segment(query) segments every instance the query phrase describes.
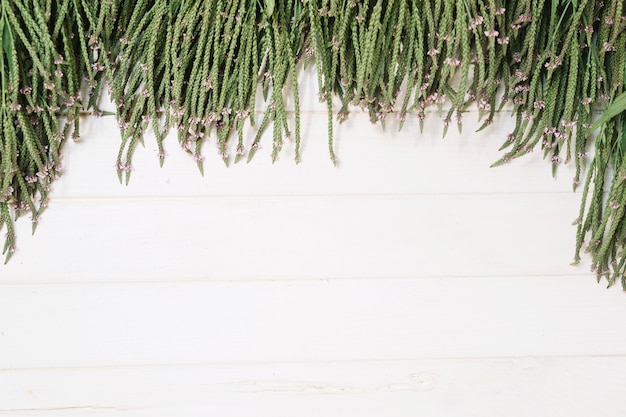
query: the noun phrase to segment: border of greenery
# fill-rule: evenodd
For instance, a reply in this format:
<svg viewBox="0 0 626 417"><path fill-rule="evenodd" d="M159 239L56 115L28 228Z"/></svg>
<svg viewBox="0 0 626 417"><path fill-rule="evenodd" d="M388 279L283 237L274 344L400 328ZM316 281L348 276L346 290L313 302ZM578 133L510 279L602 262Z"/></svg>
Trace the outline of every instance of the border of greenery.
<svg viewBox="0 0 626 417"><path fill-rule="evenodd" d="M210 135L216 138L224 163L252 158L266 129L272 128L272 156L276 159L285 138L295 138L295 161L300 161L300 123L297 73L311 62L317 68L320 100L328 105L328 150L333 163L333 115L345 120L352 105L365 109L373 122L383 122L391 112L402 121L410 113L423 120L427 107L449 105L444 124L458 123L470 104L476 104L484 127L492 123L495 112L506 103L512 103L516 126L503 144L503 157L493 165L504 163L540 147L553 166L573 160L576 167L574 186L583 185L581 210L577 223L576 262L583 247L591 253L593 269L611 285L619 279L626 290L626 158L626 137L624 80L626 71L626 13L623 0L595 1L583 0L243 0L2 0L0 7L0 60L2 101L0 111L0 227L6 228L4 251L9 259L15 248L14 218L31 212L34 229L48 201L50 186L60 171L63 144L69 136L77 137L81 113L101 114L97 104L105 84L115 105L122 138L117 164L119 179L129 181L133 151L148 128L155 133L161 164L165 156L162 144L167 132L177 129L179 142L202 169L201 143ZM254 113L257 88L263 89L266 109L261 116ZM284 105L287 92L295 98L295 116L288 118ZM244 143L244 125L256 126L256 136L251 144ZM235 156L228 155L229 144L236 140ZM333 109L332 97L340 98L341 109ZM604 109L602 116L594 120L594 108Z"/></svg>

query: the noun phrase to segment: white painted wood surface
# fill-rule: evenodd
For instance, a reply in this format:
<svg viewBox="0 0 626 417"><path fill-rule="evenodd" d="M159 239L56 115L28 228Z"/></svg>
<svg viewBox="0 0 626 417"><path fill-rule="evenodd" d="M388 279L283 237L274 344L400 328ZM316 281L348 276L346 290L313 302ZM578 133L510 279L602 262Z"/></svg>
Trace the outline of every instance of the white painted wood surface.
<svg viewBox="0 0 626 417"><path fill-rule="evenodd" d="M332 167L326 150L326 115L315 99L310 79L303 80L304 162L294 165L289 145L277 164L271 165L269 140L251 163L225 167L208 143L204 177L170 137L165 167L159 169L155 145L148 137L145 148L137 150L130 186L120 186L113 168L119 139L114 118L91 119L84 124L84 141L66 144L65 174L56 185L50 205L33 237L27 219L18 222L19 249L10 263L0 268L0 416L415 416L623 416L626 411L626 296L617 286L608 290L588 272L588 261L571 267L579 194L571 192L572 167L562 166L555 180L539 152L494 170L489 168L512 123L505 111L491 129L476 135L475 113L468 112L463 135L451 128L445 140L436 116L427 122L421 135L412 118L400 133L391 119L385 132L358 113L336 130L340 167Z"/></svg>

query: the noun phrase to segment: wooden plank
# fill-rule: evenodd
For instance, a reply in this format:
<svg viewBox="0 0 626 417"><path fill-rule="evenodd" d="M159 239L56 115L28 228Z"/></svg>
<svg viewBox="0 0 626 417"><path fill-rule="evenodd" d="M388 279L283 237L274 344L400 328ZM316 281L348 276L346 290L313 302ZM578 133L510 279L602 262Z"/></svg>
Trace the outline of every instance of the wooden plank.
<svg viewBox="0 0 626 417"><path fill-rule="evenodd" d="M294 142L287 140L278 162L272 166L270 155L272 150L271 129L264 135L261 148L250 164L244 162L228 167L218 157L214 138L210 139L203 150L205 177L201 176L192 157L181 150L173 134L164 141L168 155L163 168L159 166L156 142L150 134L146 134L146 147L137 149L133 163L134 170L128 187L120 186L114 167L120 142L117 124L113 117L91 118L84 122L84 143L67 143L64 160L66 173L54 185L54 198L100 197L243 195L309 195L451 193L554 192L569 193L572 189L573 166L560 166L556 180L551 177L551 164L543 159L540 151L498 168L488 168L502 155L497 151L514 125L507 114L501 114L494 125L482 132L474 133L479 125L470 114L461 135L453 125L443 140L443 124L436 120L427 121L423 135L419 131L419 126L415 116L406 120L404 130L397 132L397 121L389 120L386 132L379 126L372 126L365 115L357 115L342 125L336 126L335 148L340 162L337 168L330 162L327 142L326 115L319 113L303 114L303 138L302 163L294 164ZM251 145L255 131L248 129L246 135L246 145Z"/></svg>
<svg viewBox="0 0 626 417"><path fill-rule="evenodd" d="M19 249L10 262L0 268L0 283L165 281L255 279L498 276L582 274L590 278L588 264L572 267L576 227L570 225L578 213L577 196L572 194L523 194L443 195L326 197L145 199L89 200L53 200L39 224L36 235L30 236L30 222L26 218L18 223Z"/></svg>
<svg viewBox="0 0 626 417"><path fill-rule="evenodd" d="M3 396L0 412L1 416L148 416L152 417L213 415L228 416L348 416L413 416L417 414L430 416L533 417L540 415L579 417L623 415L626 411L624 396L626 389L626 357L574 358L523 358L354 362L312 363L281 363L113 368L57 369L0 372L0 390Z"/></svg>
<svg viewBox="0 0 626 417"><path fill-rule="evenodd" d="M585 277L488 278L438 279L323 280L221 283L181 282L143 284L39 285L3 286L0 295L0 369L55 367L134 366L179 363L229 363L399 359L606 355L626 355L626 325L620 318L626 314L626 304L621 290L608 291Z"/></svg>

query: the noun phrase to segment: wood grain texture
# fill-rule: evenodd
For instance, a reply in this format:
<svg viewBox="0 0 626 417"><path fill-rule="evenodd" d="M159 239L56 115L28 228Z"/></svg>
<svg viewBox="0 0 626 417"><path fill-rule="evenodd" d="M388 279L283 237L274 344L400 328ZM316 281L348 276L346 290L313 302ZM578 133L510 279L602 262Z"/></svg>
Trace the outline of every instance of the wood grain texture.
<svg viewBox="0 0 626 417"><path fill-rule="evenodd" d="M626 314L622 291L607 291L590 283L587 277L528 277L513 278L330 280L301 280L266 282L187 282L155 283L151 284L31 285L3 286L0 296L0 369L63 367L150 365L174 363L215 363L446 358L599 355L626 355L626 325L620 320L607 320Z"/></svg>
<svg viewBox="0 0 626 417"><path fill-rule="evenodd" d="M587 265L573 266L575 228L571 224L578 211L576 194L444 194L440 195L226 198L190 198L54 200L33 235L29 237L30 223L19 223L19 250L8 265L2 267L2 283L165 281L244 279L413 277L499 276L585 274L594 285Z"/></svg>
<svg viewBox="0 0 626 417"><path fill-rule="evenodd" d="M571 267L579 193L571 193L572 166L562 166L555 180L539 152L497 169L488 169L513 122L506 113L486 132L476 134L475 112L469 112L463 135L452 128L443 140L441 123L431 118L421 135L412 116L402 132L396 132L397 122L390 119L385 133L360 113L336 129L336 148L341 162L337 169L328 161L325 107L315 100L314 78L304 76L302 89L304 145L303 162L297 166L291 160L294 143L288 142L278 164L270 164L270 145L264 145L252 162L226 168L213 152L211 139L205 149L205 178L169 136L165 168L159 169L154 142L146 137L146 148L138 149L129 187L119 185L113 168L120 136L113 117L90 119L84 125L85 141L65 145L66 174L55 185L50 204L33 237L27 218L18 222L19 249L10 264L0 267L0 416L331 416L569 416L620 416L626 414L626 337L624 293L596 284L587 262Z"/></svg>
<svg viewBox="0 0 626 417"><path fill-rule="evenodd" d="M578 417L623 415L626 411L624 396L626 389L626 357L589 358L585 357L564 358L528 358L458 359L361 362L230 364L146 367L51 369L24 371L6 371L0 373L0 391L5 395L0 410L2 416L80 416L84 415L138 417L198 416L203 415L271 417L312 416L344 417L348 415L371 416L395 415L400 417L426 413L430 417L502 415L520 417L540 415Z"/></svg>

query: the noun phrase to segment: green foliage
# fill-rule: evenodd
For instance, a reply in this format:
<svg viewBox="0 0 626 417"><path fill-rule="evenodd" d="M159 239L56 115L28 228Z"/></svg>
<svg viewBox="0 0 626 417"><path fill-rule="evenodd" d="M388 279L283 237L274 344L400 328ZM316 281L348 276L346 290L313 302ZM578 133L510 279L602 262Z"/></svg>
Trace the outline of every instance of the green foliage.
<svg viewBox="0 0 626 417"><path fill-rule="evenodd" d="M62 145L69 134L76 138L81 111L99 115L98 98L105 83L115 105L122 138L116 167L121 182L130 180L132 155L148 128L155 134L161 164L164 160L163 142L168 132L176 129L180 146L193 157L202 171L204 142L212 137L225 164L252 158L260 144L262 133L272 126L272 159L278 158L285 139L295 141L295 160L301 160L298 72L311 61L318 72L319 96L328 108L328 141L330 159L336 163L333 140L333 115L344 121L353 105L368 111L372 123L384 123L388 117L418 117L421 123L429 107L450 106L443 123L461 125L463 113L475 103L484 128L493 122L494 113L506 103L512 103L516 126L503 144L504 156L493 165L505 163L540 147L554 167L573 159L576 166L575 187L587 171L578 229L576 261L587 238L595 269L611 283L626 276L626 228L623 223L626 212L626 137L624 80L626 69L626 20L623 0L608 0L602 5L591 0L563 1L527 0L135 0L2 0L0 17L2 104L0 111L0 221L6 228L5 250L10 256L15 246L12 218L30 211L34 225L46 204L51 182L59 174ZM248 123L257 129L255 139L247 145L242 132ZM265 106L262 114L255 114L257 91L262 92ZM284 105L292 94L296 115L288 115ZM594 110L608 104L604 114L594 122ZM236 140L236 155L228 155L232 140ZM594 156L590 161L586 156L593 142ZM333 96L342 104L335 109Z"/></svg>
<svg viewBox="0 0 626 417"><path fill-rule="evenodd" d="M622 93L617 97L614 98L604 111L601 116L594 123L591 128L591 130L595 130L600 127L606 125L607 122L626 111L626 93Z"/></svg>
<svg viewBox="0 0 626 417"><path fill-rule="evenodd" d="M2 50L0 55L1 89L2 98L0 112L0 226L4 225L7 230L3 251L9 259L15 248L15 237L12 220L30 211L34 228L48 201L48 194L52 182L59 174L61 167L61 151L64 139L70 135L78 139L79 114L83 109L83 94L88 94L89 88L81 88L84 74L89 70L92 62L92 51L87 47L88 40L74 35L80 32L81 23L89 12L82 3L21 0L1 1L0 31Z"/></svg>

